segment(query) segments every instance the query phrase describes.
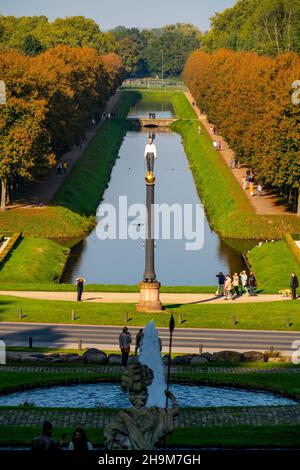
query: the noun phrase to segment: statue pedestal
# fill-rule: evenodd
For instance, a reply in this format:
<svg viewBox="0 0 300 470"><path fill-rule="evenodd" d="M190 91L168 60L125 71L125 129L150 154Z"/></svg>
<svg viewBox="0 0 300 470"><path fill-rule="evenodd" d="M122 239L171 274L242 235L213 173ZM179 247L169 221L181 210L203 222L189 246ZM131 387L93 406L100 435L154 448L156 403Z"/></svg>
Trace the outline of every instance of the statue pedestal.
<svg viewBox="0 0 300 470"><path fill-rule="evenodd" d="M137 312L159 312L163 310L162 304L161 304L159 296L160 282L140 282L140 300L137 306Z"/></svg>

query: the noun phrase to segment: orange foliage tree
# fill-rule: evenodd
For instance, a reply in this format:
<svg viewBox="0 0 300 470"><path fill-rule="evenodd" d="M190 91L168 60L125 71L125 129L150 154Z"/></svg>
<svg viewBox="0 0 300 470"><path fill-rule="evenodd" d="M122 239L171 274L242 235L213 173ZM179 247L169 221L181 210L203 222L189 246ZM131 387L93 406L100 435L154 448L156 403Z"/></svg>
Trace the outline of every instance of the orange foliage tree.
<svg viewBox="0 0 300 470"><path fill-rule="evenodd" d="M207 114L209 119L214 123L236 153L241 162L253 169L258 179L263 183L278 189L288 197L292 205L296 207L299 193L300 161L300 107L291 103L292 83L300 77L300 57L294 53L281 54L274 58L261 56L251 52L237 52L221 49L211 55L200 50L191 54L184 68L184 79L198 104Z"/></svg>

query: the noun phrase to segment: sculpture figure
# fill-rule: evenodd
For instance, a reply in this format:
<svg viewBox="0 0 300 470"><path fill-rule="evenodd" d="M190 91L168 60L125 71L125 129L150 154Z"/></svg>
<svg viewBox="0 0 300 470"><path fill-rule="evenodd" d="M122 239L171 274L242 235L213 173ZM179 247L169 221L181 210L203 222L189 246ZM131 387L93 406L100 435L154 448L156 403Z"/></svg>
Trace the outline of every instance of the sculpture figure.
<svg viewBox="0 0 300 470"><path fill-rule="evenodd" d="M148 366L136 363L129 366L122 376L122 386L128 389L129 393L129 399L132 405L132 409L124 411L120 411L114 419L108 424L104 430L105 447L110 450L151 450L157 445L160 439L170 433L173 429L174 417L180 412L174 395L168 390L165 391L166 396L171 400L172 408L145 407L148 396L147 387L152 383L153 377L153 372Z"/></svg>

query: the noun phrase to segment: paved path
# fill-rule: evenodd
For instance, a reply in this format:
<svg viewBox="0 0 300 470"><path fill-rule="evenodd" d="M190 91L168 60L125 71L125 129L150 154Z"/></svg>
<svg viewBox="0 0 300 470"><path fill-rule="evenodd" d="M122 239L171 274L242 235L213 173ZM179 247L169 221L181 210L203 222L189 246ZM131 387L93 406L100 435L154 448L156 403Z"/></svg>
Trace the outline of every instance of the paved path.
<svg viewBox="0 0 300 470"><path fill-rule="evenodd" d="M0 339L6 342L6 346L28 346L28 338L33 337L33 346L39 347L78 348L78 341L82 340L82 347L95 347L105 350L118 350L118 337L123 326L80 325L37 323L0 322ZM300 332L245 330L233 330L186 328L177 326L174 332L173 341L173 352L199 353L199 344L203 345L203 352L210 352L224 350L247 351L254 350L263 352L272 348L291 356L293 342L300 339ZM157 328L162 341L163 352L168 352L169 332L168 328ZM128 324L134 340L139 328Z"/></svg>
<svg viewBox="0 0 300 470"><path fill-rule="evenodd" d="M239 297L234 297L233 300L225 300L223 296L216 296L212 294L180 293L161 293L160 297L163 304L200 304L205 303L214 304L249 303L281 301L292 301L287 298L283 298L278 294L263 294L251 297L246 295ZM82 299L82 301L87 302L114 303L139 303L139 293L97 292L84 292ZM51 300L76 301L76 292L68 292L36 291L9 291L1 290L0 295L10 295L23 298Z"/></svg>
<svg viewBox="0 0 300 470"><path fill-rule="evenodd" d="M260 426L285 424L290 425L300 425L300 405L294 406L270 406L246 407L203 409L187 409L181 408L179 416L175 418L175 428L185 428L198 427L202 428L220 426L239 426L243 425ZM97 409L92 411L54 410L43 410L9 409L7 410L0 410L0 425L41 426L44 420L50 421L54 427L69 427L74 428L79 425L91 428L102 428L114 418L115 413L106 413Z"/></svg>
<svg viewBox="0 0 300 470"><path fill-rule="evenodd" d="M199 374L203 373L211 375L222 374L228 374L232 375L241 374L300 374L300 367L267 367L263 368L251 367L227 367L213 366L211 362L208 366L177 366L172 364L171 369L171 375L175 377L178 374L186 373L190 374L191 372ZM90 366L84 363L84 366L78 366L74 367L68 365L67 370L68 374L73 374L76 379L76 375L93 375L93 377L99 375L112 374L121 375L124 369L120 366L116 365L112 365ZM62 374L66 368L62 367L59 367L43 365L0 365L0 373L13 372L17 373L22 372L29 373Z"/></svg>
<svg viewBox="0 0 300 470"><path fill-rule="evenodd" d="M70 170L75 164L81 156L85 149L88 145L99 129L103 122L102 120L99 125L88 129L85 131L86 137L81 147L75 147L68 152L64 154L60 161L68 163L68 170L67 174L57 174L56 168L50 170L46 176L33 184L30 188L28 194L25 195L26 201L24 204L14 204L7 206L9 208L42 206L50 202L64 179L67 177ZM117 91L109 100L106 107L106 112L112 112L120 96L121 91Z"/></svg>
<svg viewBox="0 0 300 470"><path fill-rule="evenodd" d="M283 214L296 215L286 211L286 208L278 203L278 199L275 196L264 190L264 196L259 197L256 193L252 198L248 189L245 193L253 208L257 214L268 215L276 215ZM213 125L208 119L206 115L201 111L196 104L193 108L202 124L206 130L209 136L211 136L212 140L221 141L223 151L217 152L217 156L220 153L229 167L229 160L234 160L235 154L233 150L229 148L228 144L221 135L217 134L212 135L210 130ZM240 186L243 192L242 183L242 178L245 176L247 168L245 166L237 169L233 169L232 172ZM189 91L184 93L191 104L195 101L191 93Z"/></svg>

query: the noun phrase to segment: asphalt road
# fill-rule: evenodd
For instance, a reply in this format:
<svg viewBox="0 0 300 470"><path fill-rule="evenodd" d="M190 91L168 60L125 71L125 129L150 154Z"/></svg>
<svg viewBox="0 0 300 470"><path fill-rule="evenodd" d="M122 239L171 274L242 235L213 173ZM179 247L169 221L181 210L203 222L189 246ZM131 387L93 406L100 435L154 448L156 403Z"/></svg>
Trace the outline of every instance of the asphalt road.
<svg viewBox="0 0 300 470"><path fill-rule="evenodd" d="M0 339L4 341L7 346L27 346L29 337L33 338L33 346L46 347L77 348L79 340L82 340L83 347L97 347L101 349L112 350L118 350L118 336L123 327L113 326L74 325L0 322ZM245 330L227 330L182 328L177 327L174 332L173 347L173 352L184 352L199 353L199 344L203 344L203 351L216 351L225 350L248 351L252 350L265 351L272 347L276 350L291 354L293 341L300 340L300 332L257 331ZM164 351L168 351L169 331L165 328L158 328ZM138 327L131 327L127 325L133 337L133 344Z"/></svg>

